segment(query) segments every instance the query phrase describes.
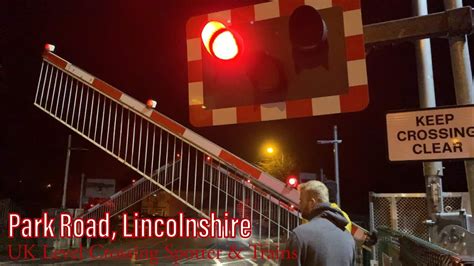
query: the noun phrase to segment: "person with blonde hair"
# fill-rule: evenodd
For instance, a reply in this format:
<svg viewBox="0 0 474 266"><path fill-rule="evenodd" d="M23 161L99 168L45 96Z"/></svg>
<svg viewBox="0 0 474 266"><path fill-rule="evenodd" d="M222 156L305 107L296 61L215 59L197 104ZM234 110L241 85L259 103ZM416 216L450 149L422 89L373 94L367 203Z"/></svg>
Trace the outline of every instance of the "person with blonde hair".
<svg viewBox="0 0 474 266"><path fill-rule="evenodd" d="M341 210L330 206L328 189L322 182L313 180L302 184L298 188L300 192L300 203L299 207L303 218L308 220L308 222L297 227L291 232L285 250L297 254L297 258L286 258L281 260L281 265L354 265L355 261L355 243L353 237L345 228L348 223Z"/></svg>

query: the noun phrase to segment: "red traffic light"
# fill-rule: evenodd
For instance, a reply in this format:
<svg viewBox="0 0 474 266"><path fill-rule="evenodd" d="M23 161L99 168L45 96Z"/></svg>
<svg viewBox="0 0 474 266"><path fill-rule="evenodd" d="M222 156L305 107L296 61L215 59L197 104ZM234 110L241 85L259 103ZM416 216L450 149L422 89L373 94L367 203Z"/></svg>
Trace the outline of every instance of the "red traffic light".
<svg viewBox="0 0 474 266"><path fill-rule="evenodd" d="M223 23L216 21L209 21L202 30L201 34L201 38L204 45L207 51L212 55L222 60L229 60L235 58L239 53L240 48L236 37L234 33L228 29L226 27Z"/></svg>
<svg viewBox="0 0 474 266"><path fill-rule="evenodd" d="M206 49L209 53L211 53L210 46L211 39L212 39L216 32L218 32L218 31L226 28L225 25L220 22L216 21L209 21L205 26L202 31L201 34L201 38Z"/></svg>
<svg viewBox="0 0 474 266"><path fill-rule="evenodd" d="M217 34L212 45L212 51L215 56L220 59L225 60L229 60L235 58L239 52L239 48L237 42L237 41L233 33L227 30L226 30L219 33Z"/></svg>
<svg viewBox="0 0 474 266"><path fill-rule="evenodd" d="M291 187L296 188L298 185L298 180L296 176L290 176L287 178L287 182L286 182L289 187Z"/></svg>

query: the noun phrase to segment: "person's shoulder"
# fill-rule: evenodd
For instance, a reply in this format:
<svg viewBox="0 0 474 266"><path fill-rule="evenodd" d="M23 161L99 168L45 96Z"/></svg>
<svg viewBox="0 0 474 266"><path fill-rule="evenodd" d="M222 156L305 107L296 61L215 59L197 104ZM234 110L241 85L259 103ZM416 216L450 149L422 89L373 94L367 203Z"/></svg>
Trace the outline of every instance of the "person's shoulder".
<svg viewBox="0 0 474 266"><path fill-rule="evenodd" d="M306 234L308 232L312 232L323 226L328 222L326 219L322 219L322 218L317 217L310 220L310 221L304 224L302 224L293 229L293 232L298 235Z"/></svg>

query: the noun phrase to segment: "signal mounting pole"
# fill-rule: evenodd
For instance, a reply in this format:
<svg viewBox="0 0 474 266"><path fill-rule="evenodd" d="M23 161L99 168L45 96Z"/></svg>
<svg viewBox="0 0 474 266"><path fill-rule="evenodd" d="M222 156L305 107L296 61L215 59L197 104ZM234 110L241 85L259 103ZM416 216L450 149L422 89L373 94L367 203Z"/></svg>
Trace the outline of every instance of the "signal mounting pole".
<svg viewBox="0 0 474 266"><path fill-rule="evenodd" d="M333 139L331 140L317 140L318 145L319 144L332 144L333 146L334 159L335 167L335 173L336 191L337 189L336 198L336 202L339 207L341 207L340 196L340 191L339 170L339 162L338 149L338 145L342 143L342 140L338 139L338 132L337 125L334 125L333 130Z"/></svg>
<svg viewBox="0 0 474 266"><path fill-rule="evenodd" d="M414 41L417 64L418 84L420 108L427 108L436 107L436 100L433 73L431 45L431 40L428 38ZM443 166L441 161L435 161L433 162L423 162L423 170L425 178L425 188L428 211L428 215L431 222L436 222L436 214L443 212L443 195L442 186ZM415 16L423 16L428 15L427 0L415 0L412 2L413 6L413 12ZM431 225L429 228L429 240L436 236L435 228Z"/></svg>
<svg viewBox="0 0 474 266"><path fill-rule="evenodd" d="M474 103L474 92L472 78L471 64L469 52L466 35L460 34L462 35L453 36L449 38L451 61L456 98L457 105L466 105ZM471 214L473 213L474 207L474 159L467 159L465 162L465 169L471 208ZM462 0L444 0L446 12L450 12L462 8ZM471 26L474 24L471 19Z"/></svg>

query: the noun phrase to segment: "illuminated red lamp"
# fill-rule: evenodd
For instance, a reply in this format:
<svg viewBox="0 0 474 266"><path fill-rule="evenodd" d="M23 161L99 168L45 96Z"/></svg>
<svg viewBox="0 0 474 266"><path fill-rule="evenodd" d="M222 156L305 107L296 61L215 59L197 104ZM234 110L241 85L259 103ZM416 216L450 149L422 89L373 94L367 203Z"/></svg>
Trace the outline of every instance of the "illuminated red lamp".
<svg viewBox="0 0 474 266"><path fill-rule="evenodd" d="M55 48L55 46L51 44L45 44L44 49L49 52L54 52Z"/></svg>
<svg viewBox="0 0 474 266"><path fill-rule="evenodd" d="M155 100L149 99L148 101L147 99L146 105L148 108L153 109L156 107L157 103Z"/></svg>
<svg viewBox="0 0 474 266"><path fill-rule="evenodd" d="M287 186L294 188L297 188L298 184L298 178L295 176L289 176L287 179L287 183L286 181Z"/></svg>
<svg viewBox="0 0 474 266"><path fill-rule="evenodd" d="M201 38L206 49L210 54L222 60L229 60L234 59L238 55L240 50L240 46L237 38L236 37L235 33L228 29L226 27L223 23L216 21L209 21L202 30L201 34Z"/></svg>

